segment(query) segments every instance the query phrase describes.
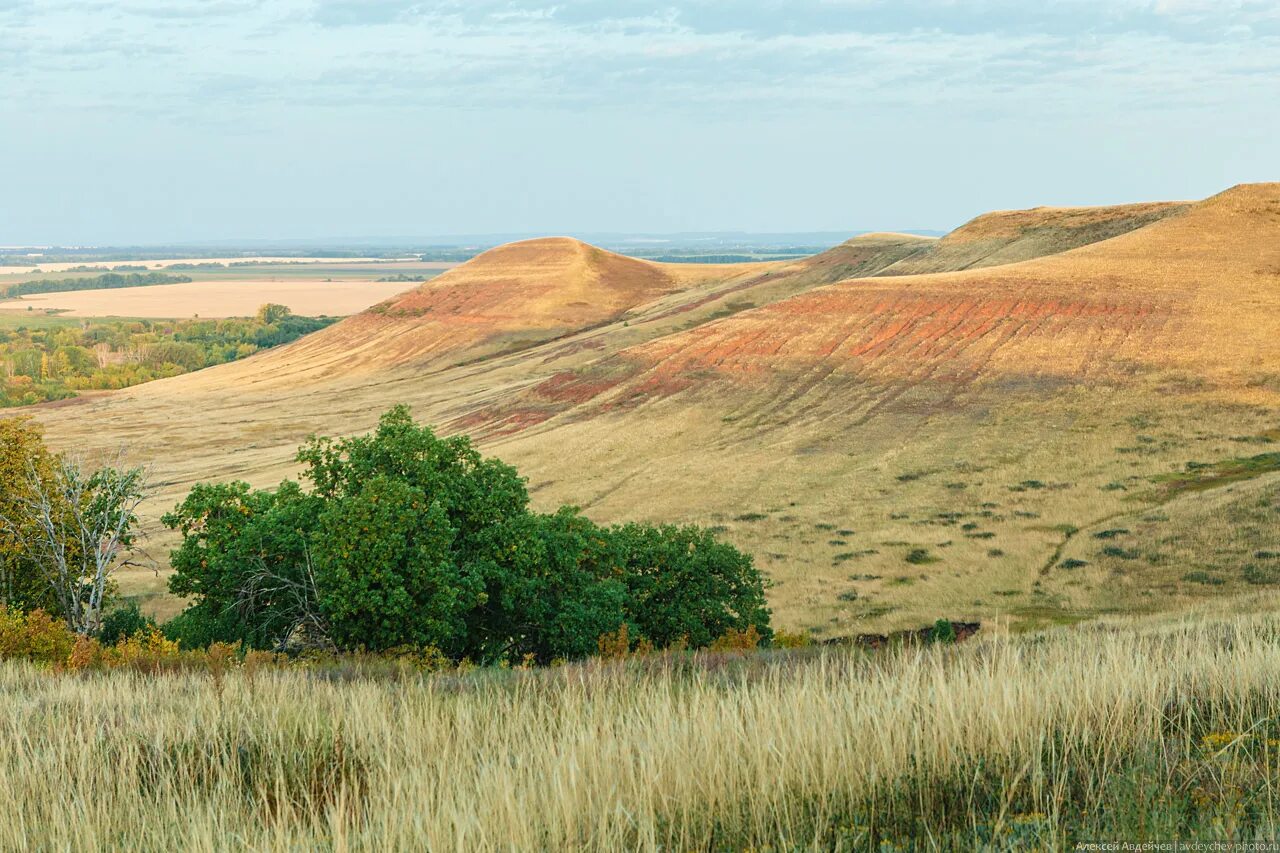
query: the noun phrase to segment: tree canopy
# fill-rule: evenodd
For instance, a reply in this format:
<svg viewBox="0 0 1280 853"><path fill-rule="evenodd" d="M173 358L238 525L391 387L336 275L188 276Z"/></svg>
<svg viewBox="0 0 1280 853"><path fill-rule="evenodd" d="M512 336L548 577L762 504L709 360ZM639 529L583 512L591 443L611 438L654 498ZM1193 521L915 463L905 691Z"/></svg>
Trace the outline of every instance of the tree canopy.
<svg viewBox="0 0 1280 853"><path fill-rule="evenodd" d="M163 521L184 537L172 556L171 590L195 601L174 623L174 633L187 644L242 641L260 649L301 642L346 649L383 650L406 646L435 648L455 659L485 661L582 657L595 651L599 638L623 628L637 643L706 645L731 629L770 636L762 580L750 558L700 528L635 524L602 528L568 506L548 514L531 511L525 482L509 464L481 456L466 436L439 437L402 406L385 413L373 434L343 439L313 438L298 451L306 485L286 480L274 491L253 490L244 483L200 485Z"/></svg>

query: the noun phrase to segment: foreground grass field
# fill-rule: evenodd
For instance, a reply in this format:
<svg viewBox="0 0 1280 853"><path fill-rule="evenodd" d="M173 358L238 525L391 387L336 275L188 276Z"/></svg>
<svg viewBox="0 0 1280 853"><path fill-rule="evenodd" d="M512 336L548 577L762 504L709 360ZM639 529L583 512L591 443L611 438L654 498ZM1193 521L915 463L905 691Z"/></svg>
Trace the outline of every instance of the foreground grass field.
<svg viewBox="0 0 1280 853"><path fill-rule="evenodd" d="M997 632L956 647L907 648L871 653L841 647L741 654L672 655L526 671L479 671L431 675L350 665L209 673L66 675L11 662L0 669L6 712L0 719L0 846L6 849L533 850L596 849L1062 849L1081 839L1262 839L1280 832L1280 722L1280 617L1269 614L1156 622L1110 621L1015 638ZM1276 601L1254 598L1240 608L1270 610Z"/></svg>

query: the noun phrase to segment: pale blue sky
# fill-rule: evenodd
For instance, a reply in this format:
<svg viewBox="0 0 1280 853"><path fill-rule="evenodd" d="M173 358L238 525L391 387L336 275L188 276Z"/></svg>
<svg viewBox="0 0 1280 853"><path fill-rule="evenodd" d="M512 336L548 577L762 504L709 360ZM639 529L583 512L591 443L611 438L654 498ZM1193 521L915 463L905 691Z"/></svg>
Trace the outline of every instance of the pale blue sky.
<svg viewBox="0 0 1280 853"><path fill-rule="evenodd" d="M1280 178L1280 0L789 0L785 2L554 0L0 0L0 243L142 243L210 239L419 235L476 232L787 231L947 228L989 208L1201 197L1238 182Z"/></svg>

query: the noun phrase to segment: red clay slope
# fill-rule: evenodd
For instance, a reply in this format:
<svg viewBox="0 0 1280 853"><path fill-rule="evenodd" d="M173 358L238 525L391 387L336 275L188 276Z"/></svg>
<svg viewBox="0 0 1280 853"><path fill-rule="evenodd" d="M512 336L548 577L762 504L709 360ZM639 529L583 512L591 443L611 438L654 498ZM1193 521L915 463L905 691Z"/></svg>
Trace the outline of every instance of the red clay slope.
<svg viewBox="0 0 1280 853"><path fill-rule="evenodd" d="M1193 377L1195 386L1241 398L1280 397L1280 183L1237 187L1131 233L1062 254L1023 263L966 272L844 281L626 350L587 369L559 375L543 383L515 406L542 412L540 420L584 402L588 409L627 407L684 392L750 392L759 415L794 409L808 414L868 416L908 394L945 399L978 382L993 387L1049 389L1071 384L1124 383L1156 371Z"/></svg>
<svg viewBox="0 0 1280 853"><path fill-rule="evenodd" d="M291 345L245 362L246 379L257 382L273 377L290 381L339 376L401 366L437 369L505 351L512 351L619 318L630 309L688 285L700 275L715 274L710 267L705 273L620 256L569 238L547 238L502 245L412 290Z"/></svg>

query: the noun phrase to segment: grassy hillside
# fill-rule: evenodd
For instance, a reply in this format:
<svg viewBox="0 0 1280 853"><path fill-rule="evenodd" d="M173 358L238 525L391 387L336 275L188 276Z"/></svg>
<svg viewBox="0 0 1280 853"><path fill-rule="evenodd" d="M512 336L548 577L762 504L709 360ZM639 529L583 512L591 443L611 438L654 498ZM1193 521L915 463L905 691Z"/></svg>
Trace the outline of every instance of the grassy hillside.
<svg viewBox="0 0 1280 853"><path fill-rule="evenodd" d="M932 273L981 268L1023 261L1067 251L1124 234L1186 210L1189 205L1165 202L1098 207L1052 208L993 212L979 216L949 234L886 268L881 274L900 275Z"/></svg>
<svg viewBox="0 0 1280 853"><path fill-rule="evenodd" d="M859 238L811 259L762 264L668 266L621 258L567 240L527 243L492 251L391 303L292 345L233 364L39 414L56 446L108 447L122 442L154 460L161 489L149 512L168 509L196 480L237 477L267 486L291 472L291 451L308 432L339 434L367 430L378 412L403 400L419 418L479 435L491 451L530 473L534 497L546 505L577 502L599 521L630 517L703 522L753 553L775 582L770 594L781 625L827 635L920 625L940 616L1034 625L1092 617L1121 606L1110 579L1056 566L1084 542L1079 533L1113 517L1154 512L1170 500L1214 501L1219 483L1180 498L1157 487L1155 478L1271 449L1280 408L1280 184L1240 187L1198 204L994 215L938 242L888 235ZM1040 251L1089 244L1020 263L920 276L879 276L913 252L991 239ZM1179 584L1195 595L1144 594L1148 609L1180 608L1207 595L1234 594L1242 584ZM153 575L125 580L131 592L156 588Z"/></svg>

